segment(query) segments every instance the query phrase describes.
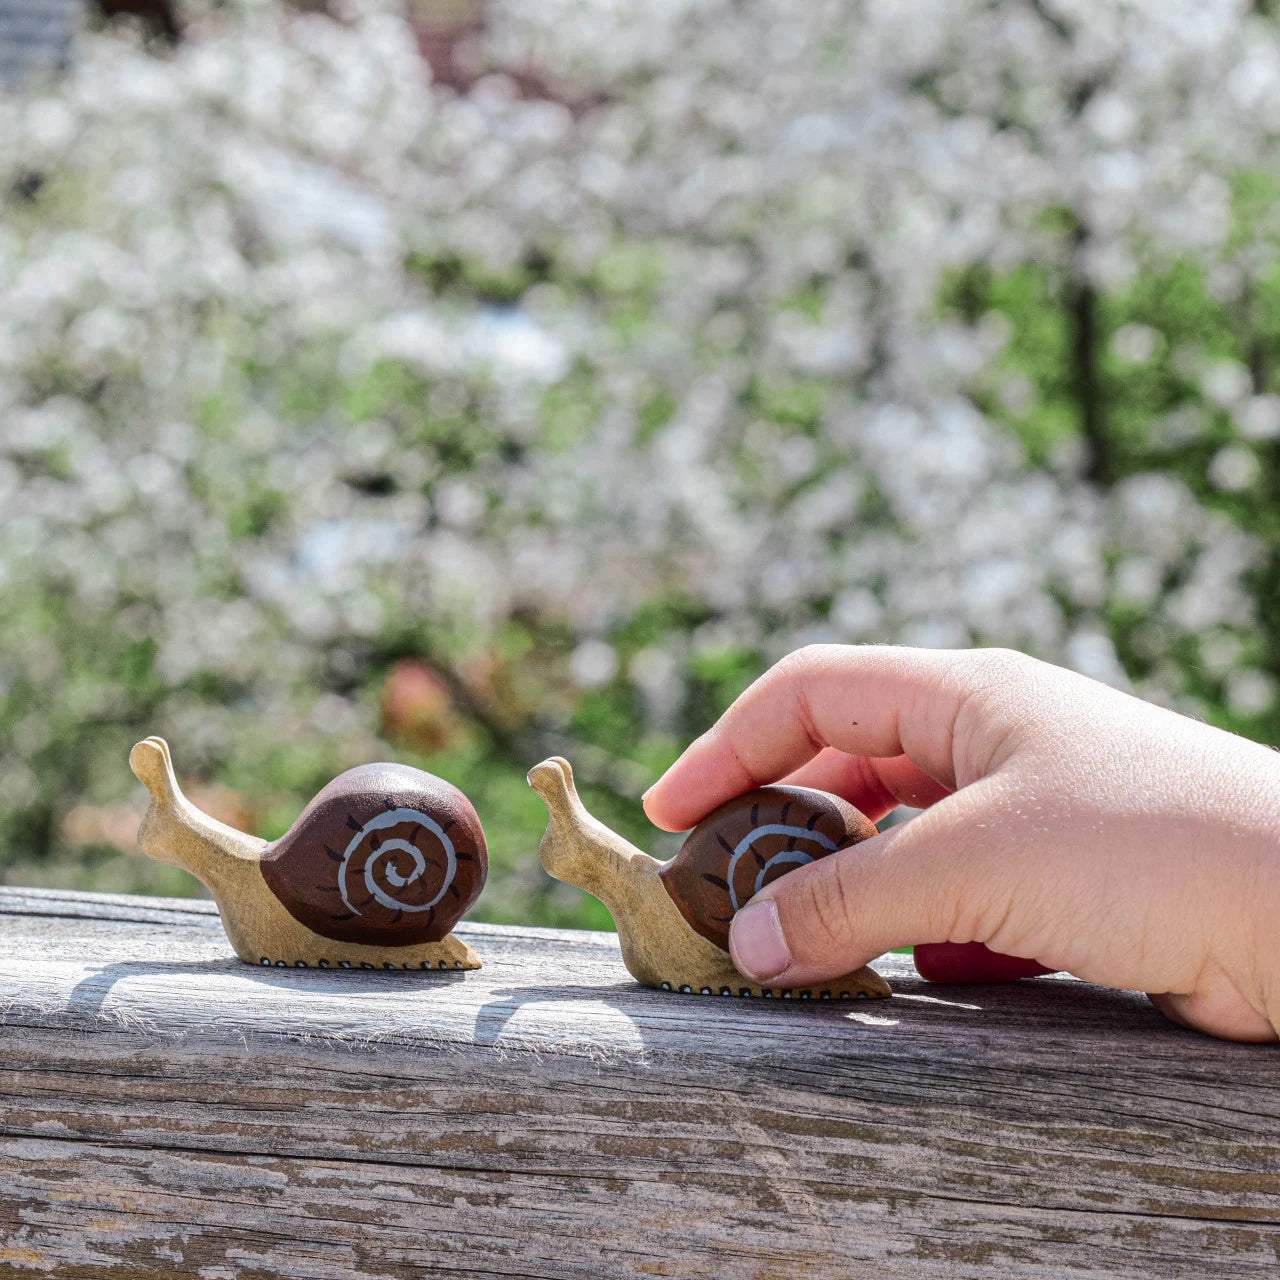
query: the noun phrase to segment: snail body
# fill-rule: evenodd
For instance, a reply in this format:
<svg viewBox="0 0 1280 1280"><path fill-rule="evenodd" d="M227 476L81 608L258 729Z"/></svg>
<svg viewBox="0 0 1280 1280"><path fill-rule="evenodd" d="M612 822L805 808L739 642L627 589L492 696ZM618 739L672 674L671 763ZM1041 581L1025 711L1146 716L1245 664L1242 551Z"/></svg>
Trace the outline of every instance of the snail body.
<svg viewBox="0 0 1280 1280"><path fill-rule="evenodd" d="M461 791L433 775L398 764L371 764L347 771L321 789L284 836L271 843L224 825L198 810L180 792L164 740L153 736L136 745L129 756L132 770L147 787L152 799L139 831L139 844L148 855L191 871L211 890L235 953L248 963L299 967L472 969L481 964L473 949L449 933L480 894L487 871L487 850L479 818Z"/></svg>
<svg viewBox="0 0 1280 1280"><path fill-rule="evenodd" d="M604 902L615 919L624 962L635 979L647 986L686 993L813 998L885 997L892 993L882 978L868 967L811 988L762 987L737 971L728 952L728 931L733 915L758 891L777 877L875 834L874 824L841 798L807 788L770 786L734 799L707 816L686 839L678 854L666 864L648 856L591 816L578 798L568 762L554 756L531 769L528 780L547 805L550 821L539 851L543 866L552 876L584 889Z"/></svg>

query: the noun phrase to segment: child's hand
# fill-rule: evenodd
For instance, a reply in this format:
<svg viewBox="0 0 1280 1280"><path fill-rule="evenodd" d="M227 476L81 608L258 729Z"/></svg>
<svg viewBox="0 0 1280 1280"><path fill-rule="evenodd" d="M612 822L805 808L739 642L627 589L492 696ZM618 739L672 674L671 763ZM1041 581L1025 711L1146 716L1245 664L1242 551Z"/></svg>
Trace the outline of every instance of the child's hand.
<svg viewBox="0 0 1280 1280"><path fill-rule="evenodd" d="M929 808L917 819L783 877L760 892L735 918L730 935L735 964L756 980L806 985L847 972L889 949L916 943L975 943L1092 981L1145 992L1173 1020L1228 1039L1275 1040L1280 1022L1280 757L1275 752L1022 655L995 650L945 652L882 647L813 646L790 655L748 689L709 732L694 742L645 797L649 818L667 830L685 829L733 795L780 779L837 792L876 820L899 803ZM933 977L925 948L920 968Z"/></svg>

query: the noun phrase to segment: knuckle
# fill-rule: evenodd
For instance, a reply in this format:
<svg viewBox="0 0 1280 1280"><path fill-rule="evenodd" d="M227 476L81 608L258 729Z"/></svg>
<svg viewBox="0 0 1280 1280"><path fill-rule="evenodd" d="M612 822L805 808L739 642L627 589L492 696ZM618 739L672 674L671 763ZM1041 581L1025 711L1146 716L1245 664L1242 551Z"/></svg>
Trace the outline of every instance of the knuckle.
<svg viewBox="0 0 1280 1280"><path fill-rule="evenodd" d="M1035 660L1016 650L998 647L971 651L976 674L993 684L1004 685L1011 681L1025 678L1035 664Z"/></svg>
<svg viewBox="0 0 1280 1280"><path fill-rule="evenodd" d="M844 650L844 646L826 643L810 643L788 653L775 664L774 671L788 677L805 676L828 666Z"/></svg>
<svg viewBox="0 0 1280 1280"><path fill-rule="evenodd" d="M954 673L958 698L953 726L953 741L960 755L970 761L975 777L986 774L1002 751L1014 740L1011 736L1031 708L1035 687L1040 681L1039 671L1044 666L1034 659L1015 650L995 648L971 651Z"/></svg>
<svg viewBox="0 0 1280 1280"><path fill-rule="evenodd" d="M775 690L780 698L793 707L815 749L825 746L815 728L811 692L814 687L814 677L832 665L842 650L842 646L814 643L792 651L783 657L764 677L765 682Z"/></svg>
<svg viewBox="0 0 1280 1280"><path fill-rule="evenodd" d="M975 941L998 946L1010 929L1015 910L1013 893L994 893L988 890L977 895L970 895L968 903L958 913L958 923L963 931L965 941Z"/></svg>
<svg viewBox="0 0 1280 1280"><path fill-rule="evenodd" d="M996 859L980 856L973 858L955 886L954 940L982 942L996 950L1018 953L1029 932L1041 927L1056 915L1051 897L1047 897L1036 859L1021 851L1024 842L1015 841L1002 857Z"/></svg>
<svg viewBox="0 0 1280 1280"><path fill-rule="evenodd" d="M802 677L813 668L816 645L808 645L788 652L776 663L767 674L769 679L780 682L788 682Z"/></svg>
<svg viewBox="0 0 1280 1280"><path fill-rule="evenodd" d="M771 702L786 696L790 686L803 679L803 666L799 658L801 651L797 650L787 654L763 672L744 690L736 697L729 710L729 716L735 717L748 711L761 702Z"/></svg>

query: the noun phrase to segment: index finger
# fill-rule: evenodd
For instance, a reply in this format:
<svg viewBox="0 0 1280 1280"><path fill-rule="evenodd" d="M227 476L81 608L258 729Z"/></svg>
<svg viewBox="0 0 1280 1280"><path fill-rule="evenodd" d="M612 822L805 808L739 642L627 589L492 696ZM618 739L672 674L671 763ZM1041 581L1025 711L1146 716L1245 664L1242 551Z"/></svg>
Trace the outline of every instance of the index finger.
<svg viewBox="0 0 1280 1280"><path fill-rule="evenodd" d="M724 801L774 781L802 766L828 745L854 756L883 757L906 755L911 763L949 790L982 776L1014 722L1007 709L972 718L958 736L957 723L972 695L1010 681L1016 666L1033 662L1021 655L991 650L950 651L874 646L813 645L790 654L753 683L706 734L695 740L643 798L649 820L666 830L686 830Z"/></svg>
<svg viewBox="0 0 1280 1280"><path fill-rule="evenodd" d="M851 756L828 746L798 769L780 779L781 784L814 788L835 794L845 799L875 823L901 804L920 809L926 808L953 793L902 755L891 757Z"/></svg>

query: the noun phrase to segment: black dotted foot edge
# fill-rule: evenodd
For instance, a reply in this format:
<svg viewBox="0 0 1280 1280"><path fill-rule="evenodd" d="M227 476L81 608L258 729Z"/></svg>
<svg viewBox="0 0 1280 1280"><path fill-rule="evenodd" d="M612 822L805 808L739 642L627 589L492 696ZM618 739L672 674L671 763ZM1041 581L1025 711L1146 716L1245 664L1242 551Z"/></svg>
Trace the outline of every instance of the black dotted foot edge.
<svg viewBox="0 0 1280 1280"><path fill-rule="evenodd" d="M837 992L832 989L787 989L783 990L763 988L759 998L769 999L774 998L808 1000L815 998L823 1000L864 1000L870 998L867 992L861 991L855 993L845 990ZM749 987L738 988L736 992L728 986L722 986L717 993L723 997L751 997L754 991ZM694 994L694 988L688 984L677 986L664 980L660 985L662 991L675 991L682 994ZM709 987L702 987L695 993L703 995L717 994Z"/></svg>
<svg viewBox="0 0 1280 1280"><path fill-rule="evenodd" d="M314 967L324 969L336 967L349 970L355 968L366 970L400 970L413 971L438 969L440 970L461 971L465 968L461 961L449 962L442 960L435 965L428 961L398 965L392 962L383 962L380 966L367 961L357 963L346 960L340 960L335 963L322 957ZM264 955L259 962L262 967L299 968L313 968L307 961L299 960L291 963L281 959L274 961Z"/></svg>

